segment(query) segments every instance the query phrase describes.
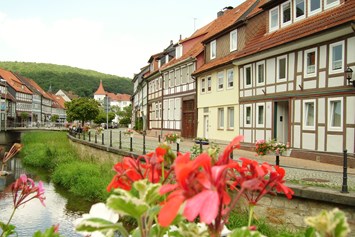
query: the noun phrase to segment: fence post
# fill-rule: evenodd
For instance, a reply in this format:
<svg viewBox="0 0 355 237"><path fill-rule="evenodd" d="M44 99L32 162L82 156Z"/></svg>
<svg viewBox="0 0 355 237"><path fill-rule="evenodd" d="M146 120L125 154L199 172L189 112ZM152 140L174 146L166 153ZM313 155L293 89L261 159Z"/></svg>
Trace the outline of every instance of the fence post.
<svg viewBox="0 0 355 237"><path fill-rule="evenodd" d="M122 139L121 132L122 131L119 131L119 149L122 149L122 142L121 137Z"/></svg>
<svg viewBox="0 0 355 237"><path fill-rule="evenodd" d="M203 149L202 140L198 140L200 141L200 155L203 151Z"/></svg>
<svg viewBox="0 0 355 237"><path fill-rule="evenodd" d="M276 165L279 166L279 154L276 154Z"/></svg>
<svg viewBox="0 0 355 237"><path fill-rule="evenodd" d="M89 131L88 134L89 138L89 142L91 142L91 131Z"/></svg>
<svg viewBox="0 0 355 237"><path fill-rule="evenodd" d="M112 147L112 130L110 130L110 147Z"/></svg>
<svg viewBox="0 0 355 237"><path fill-rule="evenodd" d="M348 193L347 176L347 151L346 148L343 152L343 176L342 191L340 192L344 193Z"/></svg>
<svg viewBox="0 0 355 237"><path fill-rule="evenodd" d="M134 137L130 136L130 152L134 151L133 150L133 138Z"/></svg>
<svg viewBox="0 0 355 237"><path fill-rule="evenodd" d="M78 133L78 138L80 141L80 133Z"/></svg>
<svg viewBox="0 0 355 237"><path fill-rule="evenodd" d="M102 145L104 145L104 131L102 134Z"/></svg>
<svg viewBox="0 0 355 237"><path fill-rule="evenodd" d="M177 144L177 156L179 152L179 146L180 148L179 143L180 142L175 143Z"/></svg>
<svg viewBox="0 0 355 237"><path fill-rule="evenodd" d="M95 143L97 143L97 134L95 134Z"/></svg>
<svg viewBox="0 0 355 237"><path fill-rule="evenodd" d="M85 142L85 132L83 132L83 139Z"/></svg>
<svg viewBox="0 0 355 237"><path fill-rule="evenodd" d="M145 138L146 140L145 135L143 132L143 154L146 154L146 141Z"/></svg>
<svg viewBox="0 0 355 237"><path fill-rule="evenodd" d="M161 140L161 135L158 135L158 141L160 144Z"/></svg>

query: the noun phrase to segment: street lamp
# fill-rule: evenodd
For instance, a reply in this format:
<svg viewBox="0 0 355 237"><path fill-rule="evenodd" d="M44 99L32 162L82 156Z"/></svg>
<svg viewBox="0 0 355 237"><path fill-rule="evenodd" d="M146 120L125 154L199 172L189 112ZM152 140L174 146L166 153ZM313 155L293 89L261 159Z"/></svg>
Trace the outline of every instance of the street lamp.
<svg viewBox="0 0 355 237"><path fill-rule="evenodd" d="M5 80L0 76L0 82L4 83L5 87L5 110L4 108L5 112L4 125L4 130L6 133L7 123L7 100L6 102L7 98L7 81ZM0 120L0 126L1 124L2 117ZM0 128L1 130L1 125Z"/></svg>
<svg viewBox="0 0 355 237"><path fill-rule="evenodd" d="M352 80L352 77L353 71L349 66L345 72L346 74L346 79L347 79L349 84L352 84L355 88L355 80Z"/></svg>
<svg viewBox="0 0 355 237"><path fill-rule="evenodd" d="M108 122L108 105L109 107L108 102L108 94L106 94L106 120L107 124L106 122L107 129L109 128L108 125L109 127Z"/></svg>

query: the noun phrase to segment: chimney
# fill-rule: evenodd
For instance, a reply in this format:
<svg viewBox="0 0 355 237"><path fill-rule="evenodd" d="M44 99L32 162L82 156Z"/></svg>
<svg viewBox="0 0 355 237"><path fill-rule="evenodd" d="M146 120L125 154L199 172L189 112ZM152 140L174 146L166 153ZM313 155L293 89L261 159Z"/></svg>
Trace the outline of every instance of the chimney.
<svg viewBox="0 0 355 237"><path fill-rule="evenodd" d="M223 15L224 13L222 10L218 12L217 13L217 18Z"/></svg>

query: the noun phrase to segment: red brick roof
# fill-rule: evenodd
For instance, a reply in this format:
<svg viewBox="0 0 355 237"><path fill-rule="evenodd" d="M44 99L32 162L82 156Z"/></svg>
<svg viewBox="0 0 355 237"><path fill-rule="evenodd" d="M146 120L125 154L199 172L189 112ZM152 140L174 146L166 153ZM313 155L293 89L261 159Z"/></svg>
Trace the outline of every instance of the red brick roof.
<svg viewBox="0 0 355 237"><path fill-rule="evenodd" d="M229 10L226 10L222 16L218 17L214 20L205 26L197 30L193 35L188 38L179 42L183 44L190 40L195 39L198 37L201 37L189 51L184 54L178 59L175 58L168 63L164 65L161 69L162 70L175 64L185 60L189 58L194 58L203 52L204 46L202 42L208 39L221 32L235 23L242 17L244 13L252 7L256 0L248 0L234 8Z"/></svg>
<svg viewBox="0 0 355 237"><path fill-rule="evenodd" d="M303 38L308 37L320 32L340 25L345 23L355 21L355 0L348 0L340 5L312 16L310 16L305 19L293 23L289 26L281 28L274 32L269 33L264 29L258 32L253 39L250 39L243 50L235 52L224 57L219 58L204 65L193 73L196 74L201 73L213 68L227 64L236 59L244 57L284 44ZM251 17L260 12L260 10L250 13L249 16ZM265 22L268 18L265 11Z"/></svg>
<svg viewBox="0 0 355 237"><path fill-rule="evenodd" d="M41 93L42 96L48 99L52 99L51 98L48 94L48 93L43 90L34 80L27 78L26 78L29 83L35 88L36 88L37 91Z"/></svg>
<svg viewBox="0 0 355 237"><path fill-rule="evenodd" d="M111 100L116 101L130 101L131 97L130 95L126 94L121 94L107 93L107 94Z"/></svg>
<svg viewBox="0 0 355 237"><path fill-rule="evenodd" d="M7 85L11 86L15 91L27 94L33 94L32 91L27 88L26 85L17 78L16 75L11 72L0 68L0 75L3 79L7 81Z"/></svg>
<svg viewBox="0 0 355 237"><path fill-rule="evenodd" d="M100 82L99 86L97 90L94 94L95 95L106 95L106 93L102 84L102 80L100 80Z"/></svg>
<svg viewBox="0 0 355 237"><path fill-rule="evenodd" d="M52 98L53 103L52 101L52 107L57 108L65 109L65 101L63 97L61 96L50 93L47 94Z"/></svg>

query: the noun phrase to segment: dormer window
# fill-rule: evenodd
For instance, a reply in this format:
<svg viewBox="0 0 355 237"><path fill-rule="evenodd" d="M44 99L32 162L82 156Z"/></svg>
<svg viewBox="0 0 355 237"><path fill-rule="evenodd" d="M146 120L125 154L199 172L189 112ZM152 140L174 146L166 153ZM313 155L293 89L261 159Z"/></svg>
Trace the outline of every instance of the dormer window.
<svg viewBox="0 0 355 237"><path fill-rule="evenodd" d="M325 7L323 8L327 9L330 8L339 4L339 0L325 0Z"/></svg>
<svg viewBox="0 0 355 237"><path fill-rule="evenodd" d="M211 42L210 45L210 59L212 59L216 58L216 40L215 40Z"/></svg>
<svg viewBox="0 0 355 237"><path fill-rule="evenodd" d="M235 50L237 50L237 30L232 30L234 31L230 32L230 50L231 52Z"/></svg>
<svg viewBox="0 0 355 237"><path fill-rule="evenodd" d="M308 4L308 15L316 14L317 13L321 11L322 5L322 0L307 0L309 1Z"/></svg>
<svg viewBox="0 0 355 237"><path fill-rule="evenodd" d="M182 52L183 50L182 45L178 45L176 48L176 59L180 58L182 56Z"/></svg>
<svg viewBox="0 0 355 237"><path fill-rule="evenodd" d="M305 0L295 0L294 9L295 7L294 12L294 18L295 20L299 20L305 18Z"/></svg>
<svg viewBox="0 0 355 237"><path fill-rule="evenodd" d="M291 3L292 2L288 1L286 2L281 5L282 21L281 23L283 27L284 26L291 24Z"/></svg>
<svg viewBox="0 0 355 237"><path fill-rule="evenodd" d="M273 31L277 30L279 27L279 8L278 6L274 8L269 11L269 24L270 32Z"/></svg>

